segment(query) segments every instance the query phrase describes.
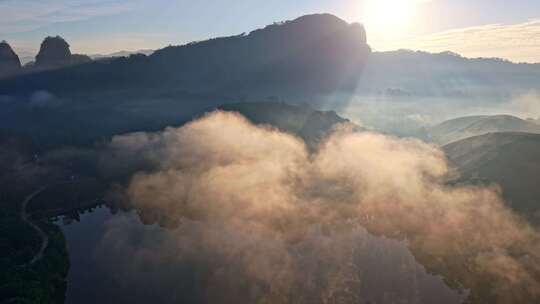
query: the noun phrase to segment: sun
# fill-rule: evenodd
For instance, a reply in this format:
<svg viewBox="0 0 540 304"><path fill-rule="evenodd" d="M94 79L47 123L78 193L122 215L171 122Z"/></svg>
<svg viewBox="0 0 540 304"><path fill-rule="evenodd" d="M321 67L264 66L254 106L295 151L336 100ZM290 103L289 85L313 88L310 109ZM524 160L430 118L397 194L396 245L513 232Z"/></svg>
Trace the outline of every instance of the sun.
<svg viewBox="0 0 540 304"><path fill-rule="evenodd" d="M366 0L363 10L363 18L368 30L381 34L390 35L396 34L405 30L410 27L413 21L417 6L423 0Z"/></svg>

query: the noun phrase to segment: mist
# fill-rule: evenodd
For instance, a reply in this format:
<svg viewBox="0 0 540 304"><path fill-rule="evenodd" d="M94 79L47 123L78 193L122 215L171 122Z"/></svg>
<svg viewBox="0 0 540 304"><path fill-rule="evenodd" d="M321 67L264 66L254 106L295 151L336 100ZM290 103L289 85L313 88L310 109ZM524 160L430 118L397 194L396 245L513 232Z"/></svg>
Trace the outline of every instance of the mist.
<svg viewBox="0 0 540 304"><path fill-rule="evenodd" d="M451 171L442 152L437 147L412 139L402 139L370 132L356 133L344 126L325 139L315 152L310 152L299 138L268 126L255 126L238 114L217 111L206 115L179 128L171 128L155 133L137 133L113 137L110 147L127 162L146 162L144 168L134 174L126 185L110 196L137 209L144 221L153 222L176 229L173 237L161 241L157 247L138 249L134 254L149 256L162 268L160 260L189 260L204 270L198 278L204 302L211 303L218 297L222 303L246 302L269 303L351 303L362 297L363 273L354 266L358 245L366 232L404 242L417 260L430 272L444 276L448 286L467 293L469 301L487 300L491 303L528 302L540 298L540 244L539 233L505 206L497 186L482 187L450 184ZM116 225L112 231L115 240L126 239L128 243L116 241L115 247L129 246L129 239L118 236L123 230Z"/></svg>
<svg viewBox="0 0 540 304"><path fill-rule="evenodd" d="M510 103L508 107L508 112L524 118L540 119L540 92L537 90L532 90L520 95L513 99Z"/></svg>

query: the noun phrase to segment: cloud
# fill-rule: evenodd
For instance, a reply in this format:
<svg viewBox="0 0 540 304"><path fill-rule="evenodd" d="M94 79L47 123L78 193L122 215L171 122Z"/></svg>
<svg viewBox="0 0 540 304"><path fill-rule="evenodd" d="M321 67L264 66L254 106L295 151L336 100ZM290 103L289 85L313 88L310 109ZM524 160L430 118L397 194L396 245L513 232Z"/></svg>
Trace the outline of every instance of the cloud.
<svg viewBox="0 0 540 304"><path fill-rule="evenodd" d="M25 0L5 0L0 2L0 34L10 34L31 31L55 23L86 20L94 17L112 15L132 10L137 5L137 1L117 1L95 0L86 1L78 0L55 0L47 1Z"/></svg>
<svg viewBox="0 0 540 304"><path fill-rule="evenodd" d="M540 62L540 19L534 19L526 22L515 24L491 24L479 26L455 29L443 32L407 39L398 40L386 49L408 48L409 49L430 51L433 52L452 51L463 55L467 57L495 57L508 59L517 62Z"/></svg>
<svg viewBox="0 0 540 304"><path fill-rule="evenodd" d="M134 175L125 189L115 195L128 201L147 220L187 230L194 229L168 241L166 247L192 249L197 257L220 256L230 268L218 268L203 287L208 294L218 290L233 290L244 296L243 290L249 286L250 296L262 303L291 302L301 303L299 295L311 295L309 303L328 303L345 293L352 298L362 296L354 292L362 280L352 280L351 264L355 261L354 244L364 228L373 234L405 241L417 259L431 272L444 275L450 284L471 290L471 300L480 297L494 303L524 302L540 299L540 245L538 233L503 205L497 187L473 187L446 184L448 169L443 153L435 147L416 140L399 139L372 133L357 133L341 130L329 137L315 154L308 152L303 142L297 138L268 127L256 127L238 114L215 112L179 128L169 128L159 133L138 133L115 137L109 147L124 159L134 158L152 164ZM137 254L160 252L159 248L145 249ZM169 259L183 259L189 256L178 252Z"/></svg>
<svg viewBox="0 0 540 304"><path fill-rule="evenodd" d="M56 108L62 106L64 102L53 94L47 91L41 90L43 91L36 91L31 95L27 104L27 107L31 109L35 109Z"/></svg>

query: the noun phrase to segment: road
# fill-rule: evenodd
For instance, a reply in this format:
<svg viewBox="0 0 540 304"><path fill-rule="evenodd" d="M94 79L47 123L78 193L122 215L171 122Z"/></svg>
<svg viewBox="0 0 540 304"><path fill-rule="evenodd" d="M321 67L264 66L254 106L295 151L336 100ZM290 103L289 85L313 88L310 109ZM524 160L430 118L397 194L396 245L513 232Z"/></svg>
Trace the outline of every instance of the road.
<svg viewBox="0 0 540 304"><path fill-rule="evenodd" d="M34 222L30 218L29 214L27 212L27 206L35 197L51 187L56 186L63 184L69 184L75 181L62 181L52 184L46 185L26 196L21 206L20 216L21 220L31 227L40 235L41 241L41 245L39 250L33 257L27 265L31 265L35 263L40 260L43 256L43 254L49 243L49 238L47 234Z"/></svg>
<svg viewBox="0 0 540 304"><path fill-rule="evenodd" d="M43 253L47 247L49 242L49 238L47 234L35 223L30 219L26 209L29 202L38 195L49 188L52 185L47 185L49 186L44 186L25 197L24 201L22 203L20 214L21 220L30 226L36 231L37 231L41 238L41 244L40 249L33 257L27 265L31 265L35 263L41 259L43 255Z"/></svg>

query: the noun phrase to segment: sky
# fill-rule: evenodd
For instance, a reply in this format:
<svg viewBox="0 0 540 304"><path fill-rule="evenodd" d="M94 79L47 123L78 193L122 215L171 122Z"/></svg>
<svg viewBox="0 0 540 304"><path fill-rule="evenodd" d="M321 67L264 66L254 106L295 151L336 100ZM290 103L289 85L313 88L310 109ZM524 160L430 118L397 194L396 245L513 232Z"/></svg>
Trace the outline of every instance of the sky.
<svg viewBox="0 0 540 304"><path fill-rule="evenodd" d="M349 22L360 22L364 24L368 33L368 41L375 50L384 51L404 48L437 52L442 51L452 51L468 57L499 57L518 62L540 62L540 1L536 0L297 0L200 0L196 1L178 0L0 0L0 40L6 39L22 57L34 55L44 37L50 35L60 35L68 40L74 53L105 54L123 50L155 49L219 36L234 35L260 28L277 21L290 20L305 14L326 12L331 13Z"/></svg>

